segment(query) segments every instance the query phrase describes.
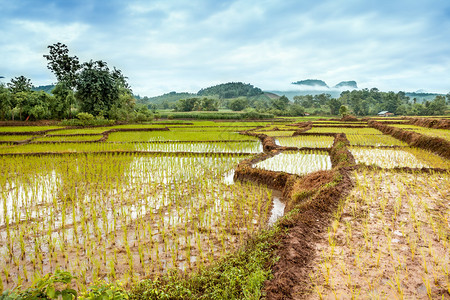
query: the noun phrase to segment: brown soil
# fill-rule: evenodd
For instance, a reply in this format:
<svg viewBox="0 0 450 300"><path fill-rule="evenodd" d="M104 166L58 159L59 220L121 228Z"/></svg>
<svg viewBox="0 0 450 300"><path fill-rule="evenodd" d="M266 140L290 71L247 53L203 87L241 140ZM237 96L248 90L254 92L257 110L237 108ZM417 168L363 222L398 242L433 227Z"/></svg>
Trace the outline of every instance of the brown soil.
<svg viewBox="0 0 450 300"><path fill-rule="evenodd" d="M331 214L338 205L340 199L346 195L352 186L350 178L345 170L342 168L342 178L337 185L325 188L319 191L314 197L306 199L296 206L295 212L283 219L280 223L281 228L290 229L277 248L277 253L280 258L273 267L273 279L266 282L264 289L268 299L303 299L302 295L308 286L308 275L313 266L311 264L316 254L315 247L316 242L321 239L321 234L329 223ZM325 182L329 176L322 173L315 179L319 182L322 182L321 176ZM305 180L305 186L316 180Z"/></svg>

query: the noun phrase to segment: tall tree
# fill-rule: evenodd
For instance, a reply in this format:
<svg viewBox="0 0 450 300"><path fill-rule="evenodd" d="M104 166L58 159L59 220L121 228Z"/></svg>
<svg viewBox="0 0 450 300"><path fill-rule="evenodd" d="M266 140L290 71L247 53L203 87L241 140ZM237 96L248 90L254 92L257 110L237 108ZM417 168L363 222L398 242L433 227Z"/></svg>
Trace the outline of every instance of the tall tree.
<svg viewBox="0 0 450 300"><path fill-rule="evenodd" d="M77 91L75 95L79 102L81 111L95 115L108 116L109 111L115 103L119 102L119 96L124 89L126 83L124 76L119 76L117 70L111 72L105 62L101 61L91 61L83 64L82 69L78 77L77 86Z"/></svg>
<svg viewBox="0 0 450 300"><path fill-rule="evenodd" d="M12 94L16 94L20 92L30 92L32 88L32 85L31 80L22 75L23 76L16 77L11 79L11 82L7 84L9 89L10 90Z"/></svg>
<svg viewBox="0 0 450 300"><path fill-rule="evenodd" d="M10 111L12 103L11 102L11 96L10 92L5 86L3 83L0 83L0 116L1 120L4 120L7 113Z"/></svg>
<svg viewBox="0 0 450 300"><path fill-rule="evenodd" d="M43 55L48 61L48 68L54 73L56 77L59 82L63 82L71 89L76 87L77 78L81 65L77 56L69 56L69 51L66 45L59 42L48 46L50 54L48 55Z"/></svg>

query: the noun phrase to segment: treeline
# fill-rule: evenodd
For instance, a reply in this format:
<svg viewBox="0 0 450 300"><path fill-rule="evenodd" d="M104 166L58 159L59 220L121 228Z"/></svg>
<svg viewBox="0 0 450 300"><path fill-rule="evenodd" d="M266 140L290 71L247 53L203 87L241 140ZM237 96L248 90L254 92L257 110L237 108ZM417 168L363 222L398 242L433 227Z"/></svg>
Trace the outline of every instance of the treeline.
<svg viewBox="0 0 450 300"><path fill-rule="evenodd" d="M387 111L399 115L444 115L447 109L447 106L450 102L450 92L446 97L438 95L431 101L426 101L418 104L415 98L411 100L405 93L401 91L397 93L391 92L381 92L376 88L359 90L347 91L342 92L339 98L333 98L328 94L297 96L294 97L294 103L299 105L316 114L324 114L339 115L341 106L345 106L348 112L360 116L365 116L376 115L382 111Z"/></svg>
<svg viewBox="0 0 450 300"><path fill-rule="evenodd" d="M43 91L34 91L31 80L23 76L13 78L10 83L0 85L0 118L14 120L66 119L70 119L81 113L84 120L105 120L144 121L152 119L152 113L145 105L137 106L126 78L118 68L110 69L105 61L92 61L80 63L76 56L69 56L69 51L66 45L59 43L47 47L50 53L44 56L48 62L48 67L55 75L58 82L50 94Z"/></svg>

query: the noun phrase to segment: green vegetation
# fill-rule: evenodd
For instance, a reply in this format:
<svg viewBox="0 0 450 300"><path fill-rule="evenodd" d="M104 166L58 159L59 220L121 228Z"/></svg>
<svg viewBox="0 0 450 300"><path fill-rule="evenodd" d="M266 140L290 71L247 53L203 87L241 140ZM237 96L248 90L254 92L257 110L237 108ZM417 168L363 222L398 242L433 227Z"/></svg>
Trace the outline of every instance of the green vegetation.
<svg viewBox="0 0 450 300"><path fill-rule="evenodd" d="M245 84L241 82L231 82L229 83L221 84L203 89L200 90L197 94L200 96L216 96L221 99L227 99L241 97L249 97L261 95L264 93L260 90L262 89L257 88L250 84Z"/></svg>

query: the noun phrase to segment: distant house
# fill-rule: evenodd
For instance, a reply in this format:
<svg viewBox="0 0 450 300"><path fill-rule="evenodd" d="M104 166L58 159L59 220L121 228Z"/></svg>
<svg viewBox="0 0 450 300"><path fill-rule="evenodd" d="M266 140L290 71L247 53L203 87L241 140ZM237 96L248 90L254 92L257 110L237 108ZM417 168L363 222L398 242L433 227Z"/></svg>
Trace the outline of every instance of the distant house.
<svg viewBox="0 0 450 300"><path fill-rule="evenodd" d="M394 114L387 111L382 111L378 113L378 116L381 117L386 117L393 116Z"/></svg>

